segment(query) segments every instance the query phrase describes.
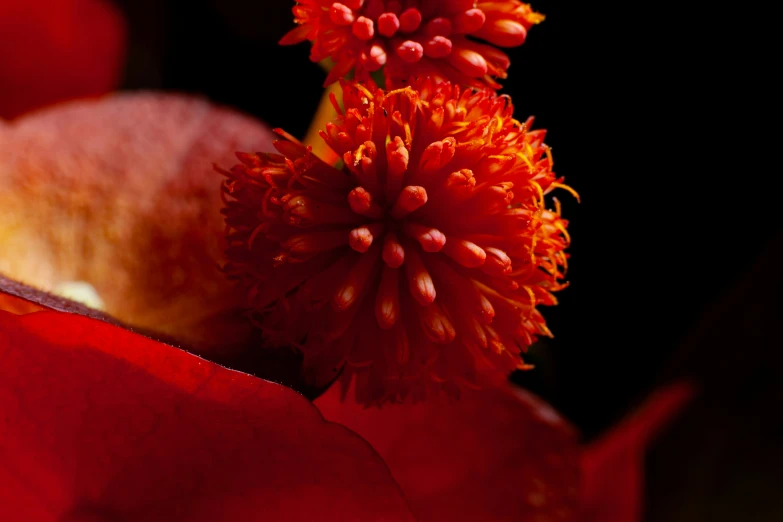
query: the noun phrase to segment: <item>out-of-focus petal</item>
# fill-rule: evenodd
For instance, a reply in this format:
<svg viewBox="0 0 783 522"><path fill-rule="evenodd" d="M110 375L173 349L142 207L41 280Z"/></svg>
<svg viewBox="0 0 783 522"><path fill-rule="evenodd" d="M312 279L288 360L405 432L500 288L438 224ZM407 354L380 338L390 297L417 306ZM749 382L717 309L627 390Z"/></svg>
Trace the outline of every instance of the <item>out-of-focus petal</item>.
<svg viewBox="0 0 783 522"><path fill-rule="evenodd" d="M654 437L670 423L692 400L696 391L693 383L682 381L655 391L636 412L614 428L602 438L587 447L582 456L583 481L581 492L584 522L636 522L641 521L644 507L643 493L644 463L645 453Z"/></svg>
<svg viewBox="0 0 783 522"><path fill-rule="evenodd" d="M231 161L235 150L261 150L271 147L271 133L259 122L199 99L145 93L115 95L99 101L74 102L19 119L4 127L0 149L0 273L50 293L66 282L87 282L95 288L109 315L131 326L158 331L199 349L237 345L249 334L251 327L238 311L246 300L221 273L224 251L219 178L212 172L212 162Z"/></svg>
<svg viewBox="0 0 783 522"><path fill-rule="evenodd" d="M147 522L265 520L405 521L413 519L386 466L365 442L343 427L327 423L307 400L287 388L212 364L187 353L100 321L73 314L46 311L19 316L0 311L0 499L4 520L43 522L63 520L143 520Z"/></svg>
<svg viewBox="0 0 783 522"><path fill-rule="evenodd" d="M123 15L110 0L1 0L0 5L0 118L13 118L33 109L67 99L105 94L115 89L121 78L126 48L126 29Z"/></svg>
<svg viewBox="0 0 783 522"><path fill-rule="evenodd" d="M351 428L372 444L388 465L420 522L456 520L507 521L576 521L579 480L579 450L575 433L549 406L525 392L505 384L473 392L464 392L459 400L451 401L439 394L417 404L387 405L381 408L364 409L350 398L341 404L339 387L334 386L315 402L326 418Z"/></svg>

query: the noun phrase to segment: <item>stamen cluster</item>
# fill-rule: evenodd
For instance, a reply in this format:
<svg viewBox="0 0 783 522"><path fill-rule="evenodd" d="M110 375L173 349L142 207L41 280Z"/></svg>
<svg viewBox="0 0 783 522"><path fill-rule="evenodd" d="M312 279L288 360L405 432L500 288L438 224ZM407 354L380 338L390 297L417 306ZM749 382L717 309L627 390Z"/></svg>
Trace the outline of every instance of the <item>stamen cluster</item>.
<svg viewBox="0 0 783 522"><path fill-rule="evenodd" d="M302 351L307 378L313 385L324 385L340 375L346 385L356 378L357 399L367 404L418 398L439 389L456 396L462 386L475 387L480 372L503 373L528 367L520 356L537 337L550 335L538 306L557 304L553 292L563 288L569 237L556 199L554 210L545 208L545 195L562 184L554 175L551 151L544 143L545 130L532 130L532 118L522 124L514 118L510 99L488 90L465 89L429 78L408 87L387 92L370 83L343 82L343 108L331 97L339 116L320 135L345 163L337 168L320 160L306 147L282 131L274 153L238 154L240 163L222 173L229 249L226 272L246 289L255 320L272 345L293 346Z"/></svg>
<svg viewBox="0 0 783 522"><path fill-rule="evenodd" d="M461 85L500 88L495 78L505 78L510 64L508 57L494 46L513 47L523 44L531 26L545 18L518 0L345 0L338 2L327 0L298 0L293 10L298 26L281 40L281 44L293 44L308 40L312 42L311 59L318 62L329 57L335 64L326 81L329 85L355 69L357 80L366 80L369 74L385 66L386 88L391 89L404 86L414 77L428 77Z"/></svg>

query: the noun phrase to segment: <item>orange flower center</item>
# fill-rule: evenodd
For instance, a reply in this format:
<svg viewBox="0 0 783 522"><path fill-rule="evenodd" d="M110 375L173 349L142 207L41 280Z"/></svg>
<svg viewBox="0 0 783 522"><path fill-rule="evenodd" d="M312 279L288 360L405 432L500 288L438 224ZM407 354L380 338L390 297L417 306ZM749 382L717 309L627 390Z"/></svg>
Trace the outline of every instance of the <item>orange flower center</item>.
<svg viewBox="0 0 783 522"><path fill-rule="evenodd" d="M224 173L229 179L223 190L231 198L225 211L229 228L228 273L246 284L261 327L274 344L292 344L304 352L306 370L319 382L342 370L347 382L355 375L366 382L355 389L366 395L362 402L396 401L410 391L436 387L455 393L461 385L475 385L478 367L505 374L516 368L528 368L519 355L540 335L550 335L537 306L556 304L551 292L562 289L568 237L558 206L554 212L544 208L544 193L558 186L548 148L543 143L543 131L530 131L531 120L522 125L511 117L512 109L507 100L488 91L476 92L426 80L419 85L387 92L357 83L343 83L345 109L320 135L345 162L341 170L325 164L294 139L275 142L280 155L238 155L243 163Z"/></svg>

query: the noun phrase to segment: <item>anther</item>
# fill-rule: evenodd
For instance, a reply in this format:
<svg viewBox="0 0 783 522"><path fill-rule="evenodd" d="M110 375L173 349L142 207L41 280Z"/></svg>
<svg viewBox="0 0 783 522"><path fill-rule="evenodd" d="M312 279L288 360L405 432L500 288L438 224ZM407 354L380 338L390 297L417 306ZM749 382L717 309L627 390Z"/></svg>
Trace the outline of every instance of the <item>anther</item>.
<svg viewBox="0 0 783 522"><path fill-rule="evenodd" d="M351 9L347 6L341 3L336 2L332 4L329 12L329 16L332 22L339 26L346 26L352 24L355 18Z"/></svg>
<svg viewBox="0 0 783 522"><path fill-rule="evenodd" d="M406 186L400 193L396 201L391 210L391 214L395 219L399 219L423 206L427 201L427 192L423 187L417 186Z"/></svg>

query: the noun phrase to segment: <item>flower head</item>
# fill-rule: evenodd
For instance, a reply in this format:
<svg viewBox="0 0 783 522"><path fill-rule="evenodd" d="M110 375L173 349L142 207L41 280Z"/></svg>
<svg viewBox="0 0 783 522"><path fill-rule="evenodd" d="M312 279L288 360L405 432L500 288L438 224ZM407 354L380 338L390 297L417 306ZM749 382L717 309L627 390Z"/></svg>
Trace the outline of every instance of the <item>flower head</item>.
<svg viewBox="0 0 783 522"><path fill-rule="evenodd" d="M551 292L562 289L568 237L560 212L544 208L544 194L559 186L542 130L531 131L532 119L523 124L513 118L511 101L488 90L476 92L426 79L413 87L386 92L370 84L343 83L345 111L321 133L324 140L346 162L342 170L323 163L308 148L291 139L274 142L279 154L237 154L242 163L223 173L229 248L226 272L247 289L260 326L272 344L297 346L304 354L306 376L315 383L328 382L342 370L345 385L356 375L359 400L366 403L401 400L412 392L414 399L435 388L456 395L462 385L475 386L477 369L487 367L504 374L526 366L519 355L540 335L551 335L537 306L557 303Z"/></svg>
<svg viewBox="0 0 783 522"><path fill-rule="evenodd" d="M475 41L479 39L501 47L516 47L524 42L529 28L545 18L518 0L456 0L452 1L434 0L345 0L341 3L328 0L298 0L293 10L298 27L287 34L280 42L285 45L308 40L312 42L311 60L318 61L329 58L336 62L325 84L333 83L355 68L357 80L365 80L370 73L385 67L386 87L390 89L406 85L411 78L430 76L440 81L448 81L462 85L501 87L493 78L505 78L510 63L508 57L493 46Z"/></svg>

